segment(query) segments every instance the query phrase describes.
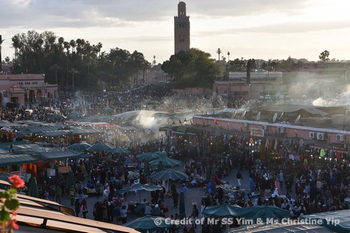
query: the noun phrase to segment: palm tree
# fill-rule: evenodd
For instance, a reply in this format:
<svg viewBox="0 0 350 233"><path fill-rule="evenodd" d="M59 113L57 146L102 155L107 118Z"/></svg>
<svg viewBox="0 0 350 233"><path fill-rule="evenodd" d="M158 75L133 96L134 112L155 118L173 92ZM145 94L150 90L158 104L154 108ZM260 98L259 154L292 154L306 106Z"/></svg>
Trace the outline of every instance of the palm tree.
<svg viewBox="0 0 350 233"><path fill-rule="evenodd" d="M58 80L58 72L60 69L60 67L56 64L54 64L54 65L50 67L50 71L51 69L55 74L55 80L57 85L59 85Z"/></svg>
<svg viewBox="0 0 350 233"><path fill-rule="evenodd" d="M72 90L74 93L74 88L75 90L74 85L74 81L75 79L74 78L75 74L79 74L79 71L75 70L77 69L71 68L69 72L72 74Z"/></svg>
<svg viewBox="0 0 350 233"><path fill-rule="evenodd" d="M217 51L218 57L218 61L220 61L220 59L221 49L219 47Z"/></svg>
<svg viewBox="0 0 350 233"><path fill-rule="evenodd" d="M229 60L230 52L227 52L228 58L228 63L230 59Z"/></svg>
<svg viewBox="0 0 350 233"><path fill-rule="evenodd" d="M69 78L68 77L68 58L70 45L69 42L65 41L66 42L63 42L64 47L66 50L66 58L67 56L66 65L66 73L67 75L66 78L67 76L66 83L67 88L69 84L68 83Z"/></svg>

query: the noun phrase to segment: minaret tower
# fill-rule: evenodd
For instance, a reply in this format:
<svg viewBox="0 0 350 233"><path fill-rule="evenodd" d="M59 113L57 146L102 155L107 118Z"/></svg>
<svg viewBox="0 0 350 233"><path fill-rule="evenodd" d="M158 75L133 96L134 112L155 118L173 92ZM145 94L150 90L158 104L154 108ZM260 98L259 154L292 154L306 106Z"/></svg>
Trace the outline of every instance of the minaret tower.
<svg viewBox="0 0 350 233"><path fill-rule="evenodd" d="M178 16L174 16L174 38L175 50L175 54L182 50L186 51L190 49L190 25L189 16L186 15L186 3L182 1L180 1L178 5Z"/></svg>

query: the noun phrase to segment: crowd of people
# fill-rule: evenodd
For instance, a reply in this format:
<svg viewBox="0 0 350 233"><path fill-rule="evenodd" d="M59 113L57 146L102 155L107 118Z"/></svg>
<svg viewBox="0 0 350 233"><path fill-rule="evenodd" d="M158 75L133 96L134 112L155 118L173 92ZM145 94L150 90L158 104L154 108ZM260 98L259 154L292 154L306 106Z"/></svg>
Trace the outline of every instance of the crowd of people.
<svg viewBox="0 0 350 233"><path fill-rule="evenodd" d="M74 175L76 186L66 187L66 175L57 172L55 177L48 177L45 170L38 174L38 182L41 188L40 197L61 203L63 198L69 198L77 216L87 217L91 212L95 220L119 224L126 223L131 214L163 216L179 219L177 215L169 215L170 209L178 208L181 193L186 196L192 187L205 187L203 194L192 206L190 217L203 217L203 210L208 206L223 204L236 204L245 208L257 205L275 205L290 212L291 218L297 218L302 214L307 214L345 209L350 173L348 165L342 161L319 160L302 150L287 149L278 151L279 156L271 156L262 149L265 141L253 144L248 137L236 135L214 135L207 132L200 132L190 137L164 135L158 138L153 138L145 143L131 143L128 148L130 155L113 157L100 152L88 159L78 159L69 161L70 169ZM70 100L57 102L55 106L66 116L73 111L79 111L87 115L101 114L101 109L107 107L112 108L114 113L118 113L139 108L135 103L147 104L151 101L163 103L156 106L157 110L164 110L184 108L192 109L221 107L228 103L236 107L241 106L245 101L225 99L200 95L192 96L172 93L171 87L167 82L137 87L132 89L92 94L82 92ZM148 174L145 174L142 163L135 158L138 153L165 151L169 157L183 161L183 171L191 178L187 181L183 180L177 182L169 189L164 186L162 190L151 192L149 200L145 199L137 205L129 200L128 193L121 194L120 190L138 183L144 184L152 182ZM0 110L1 120L18 121L23 120L46 121L48 115L55 112L51 108L37 106L29 112L24 108L5 108ZM235 190L246 189L246 192L233 194L225 191L226 186L233 186ZM96 195L98 199L89 210L89 194ZM186 231L197 232L196 226L187 226ZM166 204L166 198L172 198L172 207ZM234 177L228 183L224 181L228 177Z"/></svg>

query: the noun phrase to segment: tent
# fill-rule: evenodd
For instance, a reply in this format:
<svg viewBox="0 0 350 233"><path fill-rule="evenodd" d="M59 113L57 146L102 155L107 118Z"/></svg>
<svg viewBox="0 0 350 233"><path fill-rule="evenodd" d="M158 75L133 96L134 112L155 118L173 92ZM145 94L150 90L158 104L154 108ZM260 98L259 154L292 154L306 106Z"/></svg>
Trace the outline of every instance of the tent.
<svg viewBox="0 0 350 233"><path fill-rule="evenodd" d="M0 154L0 167L3 167L12 165L29 163L33 163L37 161L35 158L30 155L24 154Z"/></svg>
<svg viewBox="0 0 350 233"><path fill-rule="evenodd" d="M146 215L148 216L146 216L139 218L136 219L123 225L123 226L132 228L141 232L148 232L159 229L167 229L171 228L171 225L165 223L165 219L161 217Z"/></svg>
<svg viewBox="0 0 350 233"><path fill-rule="evenodd" d="M157 166L161 161L163 165L165 167L172 167L176 166L181 165L182 162L178 160L167 157L161 157L161 158L151 161L150 164L152 166Z"/></svg>
<svg viewBox="0 0 350 233"><path fill-rule="evenodd" d="M78 151L84 151L91 147L91 145L85 142L78 142L80 143L75 143L69 146L68 145L68 149Z"/></svg>
<svg viewBox="0 0 350 233"><path fill-rule="evenodd" d="M118 191L119 194L123 194L127 192L137 192L145 190L146 191L151 191L162 190L162 187L158 185L145 184L145 185L140 184L136 184L131 186L130 186L124 189Z"/></svg>
<svg viewBox="0 0 350 233"><path fill-rule="evenodd" d="M241 213L239 217L252 220L257 221L257 219L261 219L263 223L270 219L279 220L290 217L290 212L287 210L280 208L276 206L272 205L273 206L255 206L248 208L243 208Z"/></svg>
<svg viewBox="0 0 350 233"><path fill-rule="evenodd" d="M328 212L319 213L307 215L303 215L299 218L303 220L314 221L319 221L323 224L321 225L324 226L333 231L342 233L349 232L350 232L350 211L348 208L347 210L343 210ZM328 220L334 220L332 221L326 221Z"/></svg>
<svg viewBox="0 0 350 233"><path fill-rule="evenodd" d="M330 233L334 231L332 231L323 226L316 225L302 224L284 224L278 223L274 224L266 224L268 225L257 224L239 227L237 228L232 228L225 232L230 233L273 233L286 232L290 232L315 233Z"/></svg>
<svg viewBox="0 0 350 233"><path fill-rule="evenodd" d="M167 156L166 153L160 152L153 152L151 153L146 153L138 154L136 157L138 160L142 162L146 160L150 161L156 159L158 159L162 157L162 158Z"/></svg>
<svg viewBox="0 0 350 233"><path fill-rule="evenodd" d="M208 217L226 218L233 217L239 217L242 212L242 208L240 206L236 205L217 205L215 206L209 206L204 209L203 214L204 215Z"/></svg>
<svg viewBox="0 0 350 233"><path fill-rule="evenodd" d="M184 180L188 179L188 175L185 174L185 173L171 169L167 169L169 170L165 170L152 174L151 177L152 179L159 180ZM161 162L158 164L162 164Z"/></svg>
<svg viewBox="0 0 350 233"><path fill-rule="evenodd" d="M104 143L100 142L96 143L94 145L87 149L87 151L92 152L97 152L108 151L114 148L112 148L112 147Z"/></svg>

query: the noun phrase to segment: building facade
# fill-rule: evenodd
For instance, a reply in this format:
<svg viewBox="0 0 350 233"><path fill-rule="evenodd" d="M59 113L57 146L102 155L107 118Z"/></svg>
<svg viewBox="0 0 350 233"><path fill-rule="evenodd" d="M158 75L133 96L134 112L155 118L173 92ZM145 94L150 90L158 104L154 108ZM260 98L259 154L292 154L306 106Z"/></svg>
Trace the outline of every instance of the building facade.
<svg viewBox="0 0 350 233"><path fill-rule="evenodd" d="M25 106L27 104L44 101L47 101L58 97L58 84L49 84L44 82L45 74L0 74L0 106L3 107L9 102L18 103Z"/></svg>
<svg viewBox="0 0 350 233"><path fill-rule="evenodd" d="M174 36L175 54L183 50L184 51L189 50L190 46L190 25L189 16L186 15L186 5L185 3L181 1L178 5L178 16L174 16Z"/></svg>

